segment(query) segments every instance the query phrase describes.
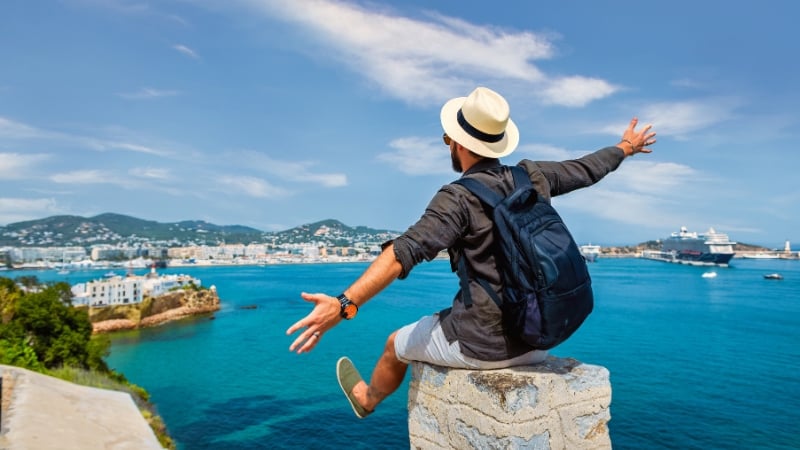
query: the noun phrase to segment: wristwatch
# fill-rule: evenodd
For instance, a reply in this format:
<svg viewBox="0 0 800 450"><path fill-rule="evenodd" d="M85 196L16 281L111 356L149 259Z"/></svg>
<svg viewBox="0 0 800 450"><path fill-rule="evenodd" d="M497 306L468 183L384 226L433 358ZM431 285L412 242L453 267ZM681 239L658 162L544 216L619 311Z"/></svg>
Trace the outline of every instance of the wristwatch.
<svg viewBox="0 0 800 450"><path fill-rule="evenodd" d="M358 310L358 306L354 303L343 293L336 298L339 300L341 306L341 310L340 314L344 319L349 320L356 316Z"/></svg>

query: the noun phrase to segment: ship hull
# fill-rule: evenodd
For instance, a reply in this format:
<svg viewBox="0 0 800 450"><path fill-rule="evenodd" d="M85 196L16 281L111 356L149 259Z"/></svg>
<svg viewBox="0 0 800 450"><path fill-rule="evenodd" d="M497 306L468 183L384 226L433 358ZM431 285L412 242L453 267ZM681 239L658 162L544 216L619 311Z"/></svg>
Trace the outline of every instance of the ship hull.
<svg viewBox="0 0 800 450"><path fill-rule="evenodd" d="M681 253L657 251L650 251L648 252L643 252L642 257L648 259L679 264L702 266L716 266L727 267L734 254L688 253Z"/></svg>
<svg viewBox="0 0 800 450"><path fill-rule="evenodd" d="M711 229L706 234L690 233L683 226L680 232L675 233L663 242L661 251L646 251L641 254L643 258L681 264L704 266L718 266L727 267L734 255L733 246L735 242L730 241L727 235L718 233Z"/></svg>

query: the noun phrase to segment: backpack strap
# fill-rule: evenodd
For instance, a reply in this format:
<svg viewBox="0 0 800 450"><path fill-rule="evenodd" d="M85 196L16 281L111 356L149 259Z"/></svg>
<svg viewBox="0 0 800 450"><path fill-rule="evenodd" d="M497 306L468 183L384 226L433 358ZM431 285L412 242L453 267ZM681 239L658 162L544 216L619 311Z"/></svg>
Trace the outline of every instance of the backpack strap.
<svg viewBox="0 0 800 450"><path fill-rule="evenodd" d="M484 203L494 209L504 198L481 182L473 178L467 177L463 177L453 182L464 187ZM458 264L458 275L460 283L461 294L461 298L466 308L471 307L472 303L471 294L469 288L469 278L465 256L462 252ZM532 184L526 171L522 168L518 166L507 166L511 171L513 178L515 188L530 185ZM482 287L497 305L498 307L502 307L502 301L486 280L480 277L475 277L475 279Z"/></svg>
<svg viewBox="0 0 800 450"><path fill-rule="evenodd" d="M515 188L526 187L532 185L530 178L526 170L519 166L509 166L512 173Z"/></svg>
<svg viewBox="0 0 800 450"><path fill-rule="evenodd" d="M472 305L471 293L469 289L469 277L467 272L465 255L461 254L458 266L458 274L460 286L461 299L466 308L470 308ZM475 279L493 300L499 308L502 306L502 301L486 280L480 277L475 277Z"/></svg>
<svg viewBox="0 0 800 450"><path fill-rule="evenodd" d="M489 188L483 183L471 177L462 177L452 183L462 186L479 198L483 202L493 208L505 198ZM518 166L507 166L511 171L514 183L514 189L521 187L530 186L532 183L526 170Z"/></svg>
<svg viewBox="0 0 800 450"><path fill-rule="evenodd" d="M459 184L476 196L484 203L493 208L503 200L501 196L481 182L473 178L467 177L463 177L453 182L455 184Z"/></svg>

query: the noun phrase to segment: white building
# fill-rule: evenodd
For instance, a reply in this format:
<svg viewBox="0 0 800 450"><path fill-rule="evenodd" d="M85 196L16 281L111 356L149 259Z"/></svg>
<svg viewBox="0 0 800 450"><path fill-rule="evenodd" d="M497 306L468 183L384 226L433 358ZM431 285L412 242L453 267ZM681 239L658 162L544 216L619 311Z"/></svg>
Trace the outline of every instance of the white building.
<svg viewBox="0 0 800 450"><path fill-rule="evenodd" d="M174 289L190 285L201 286L201 281L188 275L178 275L174 274L158 276L154 269L146 276L130 276L126 277L116 276L74 285L71 289L73 296L73 304L94 307L142 303L144 296L155 298Z"/></svg>
<svg viewBox="0 0 800 450"><path fill-rule="evenodd" d="M73 299L73 303L77 305L85 305L93 307L98 307L116 305L141 303L143 299L143 277L124 277L116 276L107 279L97 280L79 284L72 287Z"/></svg>
<svg viewBox="0 0 800 450"><path fill-rule="evenodd" d="M174 289L181 288L185 286L194 285L200 288L201 284L201 280L184 274L171 274L158 276L153 268L150 273L144 278L143 287L144 295L151 297L157 297Z"/></svg>

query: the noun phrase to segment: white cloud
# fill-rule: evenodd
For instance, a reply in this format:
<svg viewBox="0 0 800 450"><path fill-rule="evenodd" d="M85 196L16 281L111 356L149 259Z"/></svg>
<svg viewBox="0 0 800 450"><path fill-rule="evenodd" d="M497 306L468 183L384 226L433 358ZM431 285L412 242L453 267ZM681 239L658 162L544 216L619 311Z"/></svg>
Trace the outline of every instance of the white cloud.
<svg viewBox="0 0 800 450"><path fill-rule="evenodd" d="M705 177L695 169L682 164L669 162L665 163L658 163L632 160L626 162L611 176L602 182L615 186L619 185L624 192L635 192L668 196L674 195L683 186L689 186Z"/></svg>
<svg viewBox="0 0 800 450"><path fill-rule="evenodd" d="M172 152L137 143L122 141L113 139L99 138L46 130L38 128L2 117L0 117L0 138L20 140L44 140L72 146L80 146L96 151L119 150L162 156L172 156Z"/></svg>
<svg viewBox="0 0 800 450"><path fill-rule="evenodd" d="M31 154L9 153L0 153L0 180L17 179L25 178L29 176L29 170L41 162L51 157L47 154Z"/></svg>
<svg viewBox="0 0 800 450"><path fill-rule="evenodd" d="M255 177L239 176L221 176L218 180L223 186L235 189L236 191L252 197L261 198L269 198L282 197L290 194L287 190L274 186L266 181Z"/></svg>
<svg viewBox="0 0 800 450"><path fill-rule="evenodd" d="M26 139L46 137L47 133L25 124L0 116L0 137L14 139Z"/></svg>
<svg viewBox="0 0 800 450"><path fill-rule="evenodd" d="M557 199L558 206L564 206L589 213L595 216L616 221L624 224L657 228L666 224L687 223L694 219L681 204L686 198L686 186L701 186L706 177L698 171L688 166L674 163L659 163L631 160L624 163L619 169L602 180L599 184L587 189L579 190Z"/></svg>
<svg viewBox="0 0 800 450"><path fill-rule="evenodd" d="M126 142L110 141L91 141L92 145L98 150L113 149L117 149L139 153L143 153L161 156L166 156L170 152L143 145Z"/></svg>
<svg viewBox="0 0 800 450"><path fill-rule="evenodd" d="M394 168L408 175L429 175L452 174L452 169L450 153L445 145L438 139L434 141L430 139L414 137L394 139L389 145L394 151L382 153L377 156L378 160L389 164Z"/></svg>
<svg viewBox="0 0 800 450"><path fill-rule="evenodd" d="M180 16L170 13L163 12L156 8L151 4L147 2L134 0L69 0L69 3L84 5L97 8L103 8L116 13L124 15L150 17L167 20L171 22L177 23L183 26L187 26L188 22Z"/></svg>
<svg viewBox="0 0 800 450"><path fill-rule="evenodd" d="M176 96L180 94L180 91L172 90L163 90L147 87L143 87L137 91L128 93L119 93L118 96L131 100L144 100Z"/></svg>
<svg viewBox="0 0 800 450"><path fill-rule="evenodd" d="M68 172L51 175L50 180L57 183L68 184L121 184L122 182L120 177L114 176L111 172L103 170L79 170Z"/></svg>
<svg viewBox="0 0 800 450"><path fill-rule="evenodd" d="M462 95L479 83L500 79L522 82L528 91L540 89L539 95L555 105L582 106L593 100L611 95L617 88L602 80L579 76L550 79L532 62L553 57L554 51L550 36L526 31L516 31L472 24L456 18L431 13L425 21L401 16L387 10L373 10L352 3L328 0L313 0L290 2L279 0L241 0L260 12L296 23L310 32L315 41L331 50L324 53L366 77L390 95L412 103L433 104L457 95Z"/></svg>
<svg viewBox="0 0 800 450"><path fill-rule="evenodd" d="M31 220L63 213L63 211L58 205L54 199L50 198L31 199L19 198L0 198L0 224L8 224L27 220Z"/></svg>
<svg viewBox="0 0 800 450"><path fill-rule="evenodd" d="M171 187L153 183L154 180L163 181L169 179L169 171L164 169L140 168L132 168L125 173L104 169L92 169L78 170L50 175L49 180L55 183L67 185L109 185L121 187L125 189L150 189L168 193L172 195L185 195L184 191Z"/></svg>
<svg viewBox="0 0 800 450"><path fill-rule="evenodd" d="M162 180L166 180L171 177L171 173L169 169L163 168L133 168L128 171L131 176L149 179Z"/></svg>
<svg viewBox="0 0 800 450"><path fill-rule="evenodd" d="M199 59L199 56L195 51L188 47L184 45L178 44L172 46L172 48L181 53L194 59Z"/></svg>
<svg viewBox="0 0 800 450"><path fill-rule="evenodd" d="M735 103L729 99L706 99L706 100L658 103L645 108L643 113L653 123L658 123L658 133L683 137L687 134L716 125L731 118Z"/></svg>
<svg viewBox="0 0 800 450"><path fill-rule="evenodd" d="M550 80L540 94L546 103L572 107L581 107L586 105L592 101L606 97L611 95L619 90L619 88L603 80L578 76L572 76Z"/></svg>
<svg viewBox="0 0 800 450"><path fill-rule="evenodd" d="M302 162L277 160L255 151L242 151L235 153L232 159L236 160L245 161L248 168L271 174L285 180L306 183L315 183L327 187L339 187L346 186L348 182L346 175L339 173L317 173L310 170L317 163L311 162Z"/></svg>
<svg viewBox="0 0 800 450"><path fill-rule="evenodd" d="M674 208L668 208L664 206L664 201L660 197L637 192L628 192L611 190L606 187L597 186L586 190L555 199L554 203L557 209L570 208L586 212L597 217L628 225L652 228L662 227L666 224L680 223L684 220L675 213Z"/></svg>
<svg viewBox="0 0 800 450"><path fill-rule="evenodd" d="M653 124L656 132L661 136L668 136L678 139L687 139L689 134L712 127L731 119L734 115L734 110L738 104L736 100L728 98L710 98L692 101L663 102L646 105L642 111L637 129L646 124ZM615 123L603 127L604 132L618 136L621 130L627 129L627 123Z"/></svg>
<svg viewBox="0 0 800 450"><path fill-rule="evenodd" d="M543 161L561 161L581 156L575 153L560 147L558 147L546 144L524 144L519 146L515 153L516 154L524 155L528 159Z"/></svg>

